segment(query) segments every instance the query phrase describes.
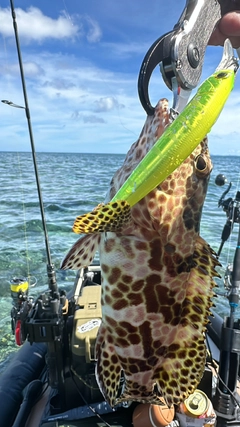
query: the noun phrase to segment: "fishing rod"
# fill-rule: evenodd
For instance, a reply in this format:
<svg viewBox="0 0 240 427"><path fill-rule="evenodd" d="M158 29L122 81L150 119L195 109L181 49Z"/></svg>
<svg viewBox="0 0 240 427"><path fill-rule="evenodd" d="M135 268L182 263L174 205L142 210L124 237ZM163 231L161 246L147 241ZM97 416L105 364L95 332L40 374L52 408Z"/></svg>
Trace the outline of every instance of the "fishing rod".
<svg viewBox="0 0 240 427"><path fill-rule="evenodd" d="M38 171L32 127L23 67L15 10L14 5L14 1L10 0L11 10L15 37L20 71L24 101L24 108L9 101L3 100L4 103L12 106L25 109L27 121L37 188L46 249L47 261L47 271L49 291L42 294L35 301L27 295L26 289L22 289L23 284L21 283L16 287L15 304L11 313L12 317L12 327L15 327L16 342L20 345L27 339L31 344L34 342L47 343L47 354L46 359L48 370L49 385L58 390L60 406L64 409L66 400L64 388L64 357L68 351L67 336L68 301L64 290L59 291L58 289L54 264L52 263L47 229L42 195Z"/></svg>
<svg viewBox="0 0 240 427"><path fill-rule="evenodd" d="M30 112L25 81L23 66L17 25L15 9L13 0L10 0L11 11L12 15L15 38L19 64L22 86L25 107L24 108L26 116L28 127L30 142L35 174L36 181L41 215L41 219L42 223L45 241L46 252L47 258L47 270L49 282L49 286L52 292L57 292L57 285L56 276L54 268L54 264L52 263L47 229L42 195L39 177L37 164L36 157L34 140L31 122ZM4 103L8 103L10 105L17 106L9 101L4 101Z"/></svg>
<svg viewBox="0 0 240 427"><path fill-rule="evenodd" d="M225 198L232 185L230 182L228 186L219 200L218 206L223 208L227 216L227 220L222 232L221 244L218 253L219 257L223 246L228 239L234 227L234 223L238 223L238 232L236 248L232 265L228 265L226 270L224 286L227 291L224 295L228 297L230 308L230 312L229 316L225 317L223 322L221 334L220 347L219 380L213 403L217 414L217 427L238 426L240 417L240 401L236 391L239 372L240 356L240 319L235 319L236 311L239 305L240 283L240 193L238 190L234 198ZM215 178L215 183L220 186L225 185L226 179L224 175L220 174Z"/></svg>

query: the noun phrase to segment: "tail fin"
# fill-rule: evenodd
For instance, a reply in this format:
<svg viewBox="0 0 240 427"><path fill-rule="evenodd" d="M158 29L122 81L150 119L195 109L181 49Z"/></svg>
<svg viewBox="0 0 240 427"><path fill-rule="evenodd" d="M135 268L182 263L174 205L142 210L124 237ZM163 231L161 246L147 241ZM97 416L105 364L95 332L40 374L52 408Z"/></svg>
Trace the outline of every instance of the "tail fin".
<svg viewBox="0 0 240 427"><path fill-rule="evenodd" d="M129 222L131 215L131 208L127 201L120 200L116 201L98 205L92 212L77 217L73 226L73 231L78 234L85 233L97 233L109 231L113 232L121 229L125 224Z"/></svg>

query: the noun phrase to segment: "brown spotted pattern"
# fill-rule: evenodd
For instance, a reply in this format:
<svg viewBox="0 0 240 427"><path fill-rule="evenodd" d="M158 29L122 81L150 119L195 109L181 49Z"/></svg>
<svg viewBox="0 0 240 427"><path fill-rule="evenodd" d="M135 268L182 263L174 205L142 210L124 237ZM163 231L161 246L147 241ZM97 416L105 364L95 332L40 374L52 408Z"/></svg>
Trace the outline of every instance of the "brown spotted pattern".
<svg viewBox="0 0 240 427"><path fill-rule="evenodd" d="M94 235L86 235L78 240L72 247L63 260L61 264L61 269L70 269L74 270L74 269L78 270L82 268L87 267L92 263L100 242L100 234Z"/></svg>
<svg viewBox="0 0 240 427"><path fill-rule="evenodd" d="M129 204L125 201L116 200L118 201L106 203L105 205L100 205L91 212L80 216L76 218L73 228L73 231L79 234L84 233L91 233L120 230L124 225L124 224L128 223L131 217L131 209Z"/></svg>
<svg viewBox="0 0 240 427"><path fill-rule="evenodd" d="M211 249L199 236L199 227L202 207L205 197L211 166L206 138L189 157L166 180L131 209L131 219L120 231L102 233L99 248L102 276L102 324L99 330L96 347L97 366L96 370L98 382L105 398L113 406L125 400L159 403L161 395L169 403L178 403L187 397L197 386L202 376L205 362L205 352L204 333L209 313L214 284L212 277L217 274L215 268L218 263ZM167 100L163 99L158 103L154 116L148 117L139 139L130 149L122 167L113 177L106 201L109 201L159 137L169 123L168 106ZM125 378L123 391L119 389L121 375Z"/></svg>
<svg viewBox="0 0 240 427"><path fill-rule="evenodd" d="M99 383L105 397L112 406L123 400L149 401L160 404L159 397L163 396L168 402L178 403L192 393L200 381L204 368L206 353L204 339L204 333L213 294L215 267L218 263L210 248L199 236L199 227L202 207L205 197L211 166L206 138L182 165L157 188L132 208L132 221L119 233L109 233L103 237L100 245L100 256L102 272L102 300L103 320L96 349L97 361L97 372ZM122 167L113 178L109 194L110 199L116 192L163 131L168 122L168 106L166 100L162 100L158 105L154 116L148 118L139 139L130 150ZM118 387L121 369L125 377L125 388L118 398Z"/></svg>

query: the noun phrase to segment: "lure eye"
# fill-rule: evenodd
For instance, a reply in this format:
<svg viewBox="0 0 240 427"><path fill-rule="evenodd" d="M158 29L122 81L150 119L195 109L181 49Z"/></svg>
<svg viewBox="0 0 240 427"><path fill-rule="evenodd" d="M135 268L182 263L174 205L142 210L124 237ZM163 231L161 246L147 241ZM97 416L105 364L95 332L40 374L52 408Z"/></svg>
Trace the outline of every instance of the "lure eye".
<svg viewBox="0 0 240 427"><path fill-rule="evenodd" d="M228 73L223 71L224 72L219 72L216 76L217 79L221 79L227 77L228 75Z"/></svg>

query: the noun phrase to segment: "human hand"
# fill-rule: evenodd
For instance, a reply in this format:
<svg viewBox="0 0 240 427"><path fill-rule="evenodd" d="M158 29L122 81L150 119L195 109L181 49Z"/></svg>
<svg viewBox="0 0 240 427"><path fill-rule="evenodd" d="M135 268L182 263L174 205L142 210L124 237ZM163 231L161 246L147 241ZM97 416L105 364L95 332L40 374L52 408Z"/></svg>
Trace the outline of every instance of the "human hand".
<svg viewBox="0 0 240 427"><path fill-rule="evenodd" d="M223 45L226 38L229 38L234 48L240 48L240 10L236 11L232 11L224 15L219 22L217 26L213 32L211 36L208 45Z"/></svg>

